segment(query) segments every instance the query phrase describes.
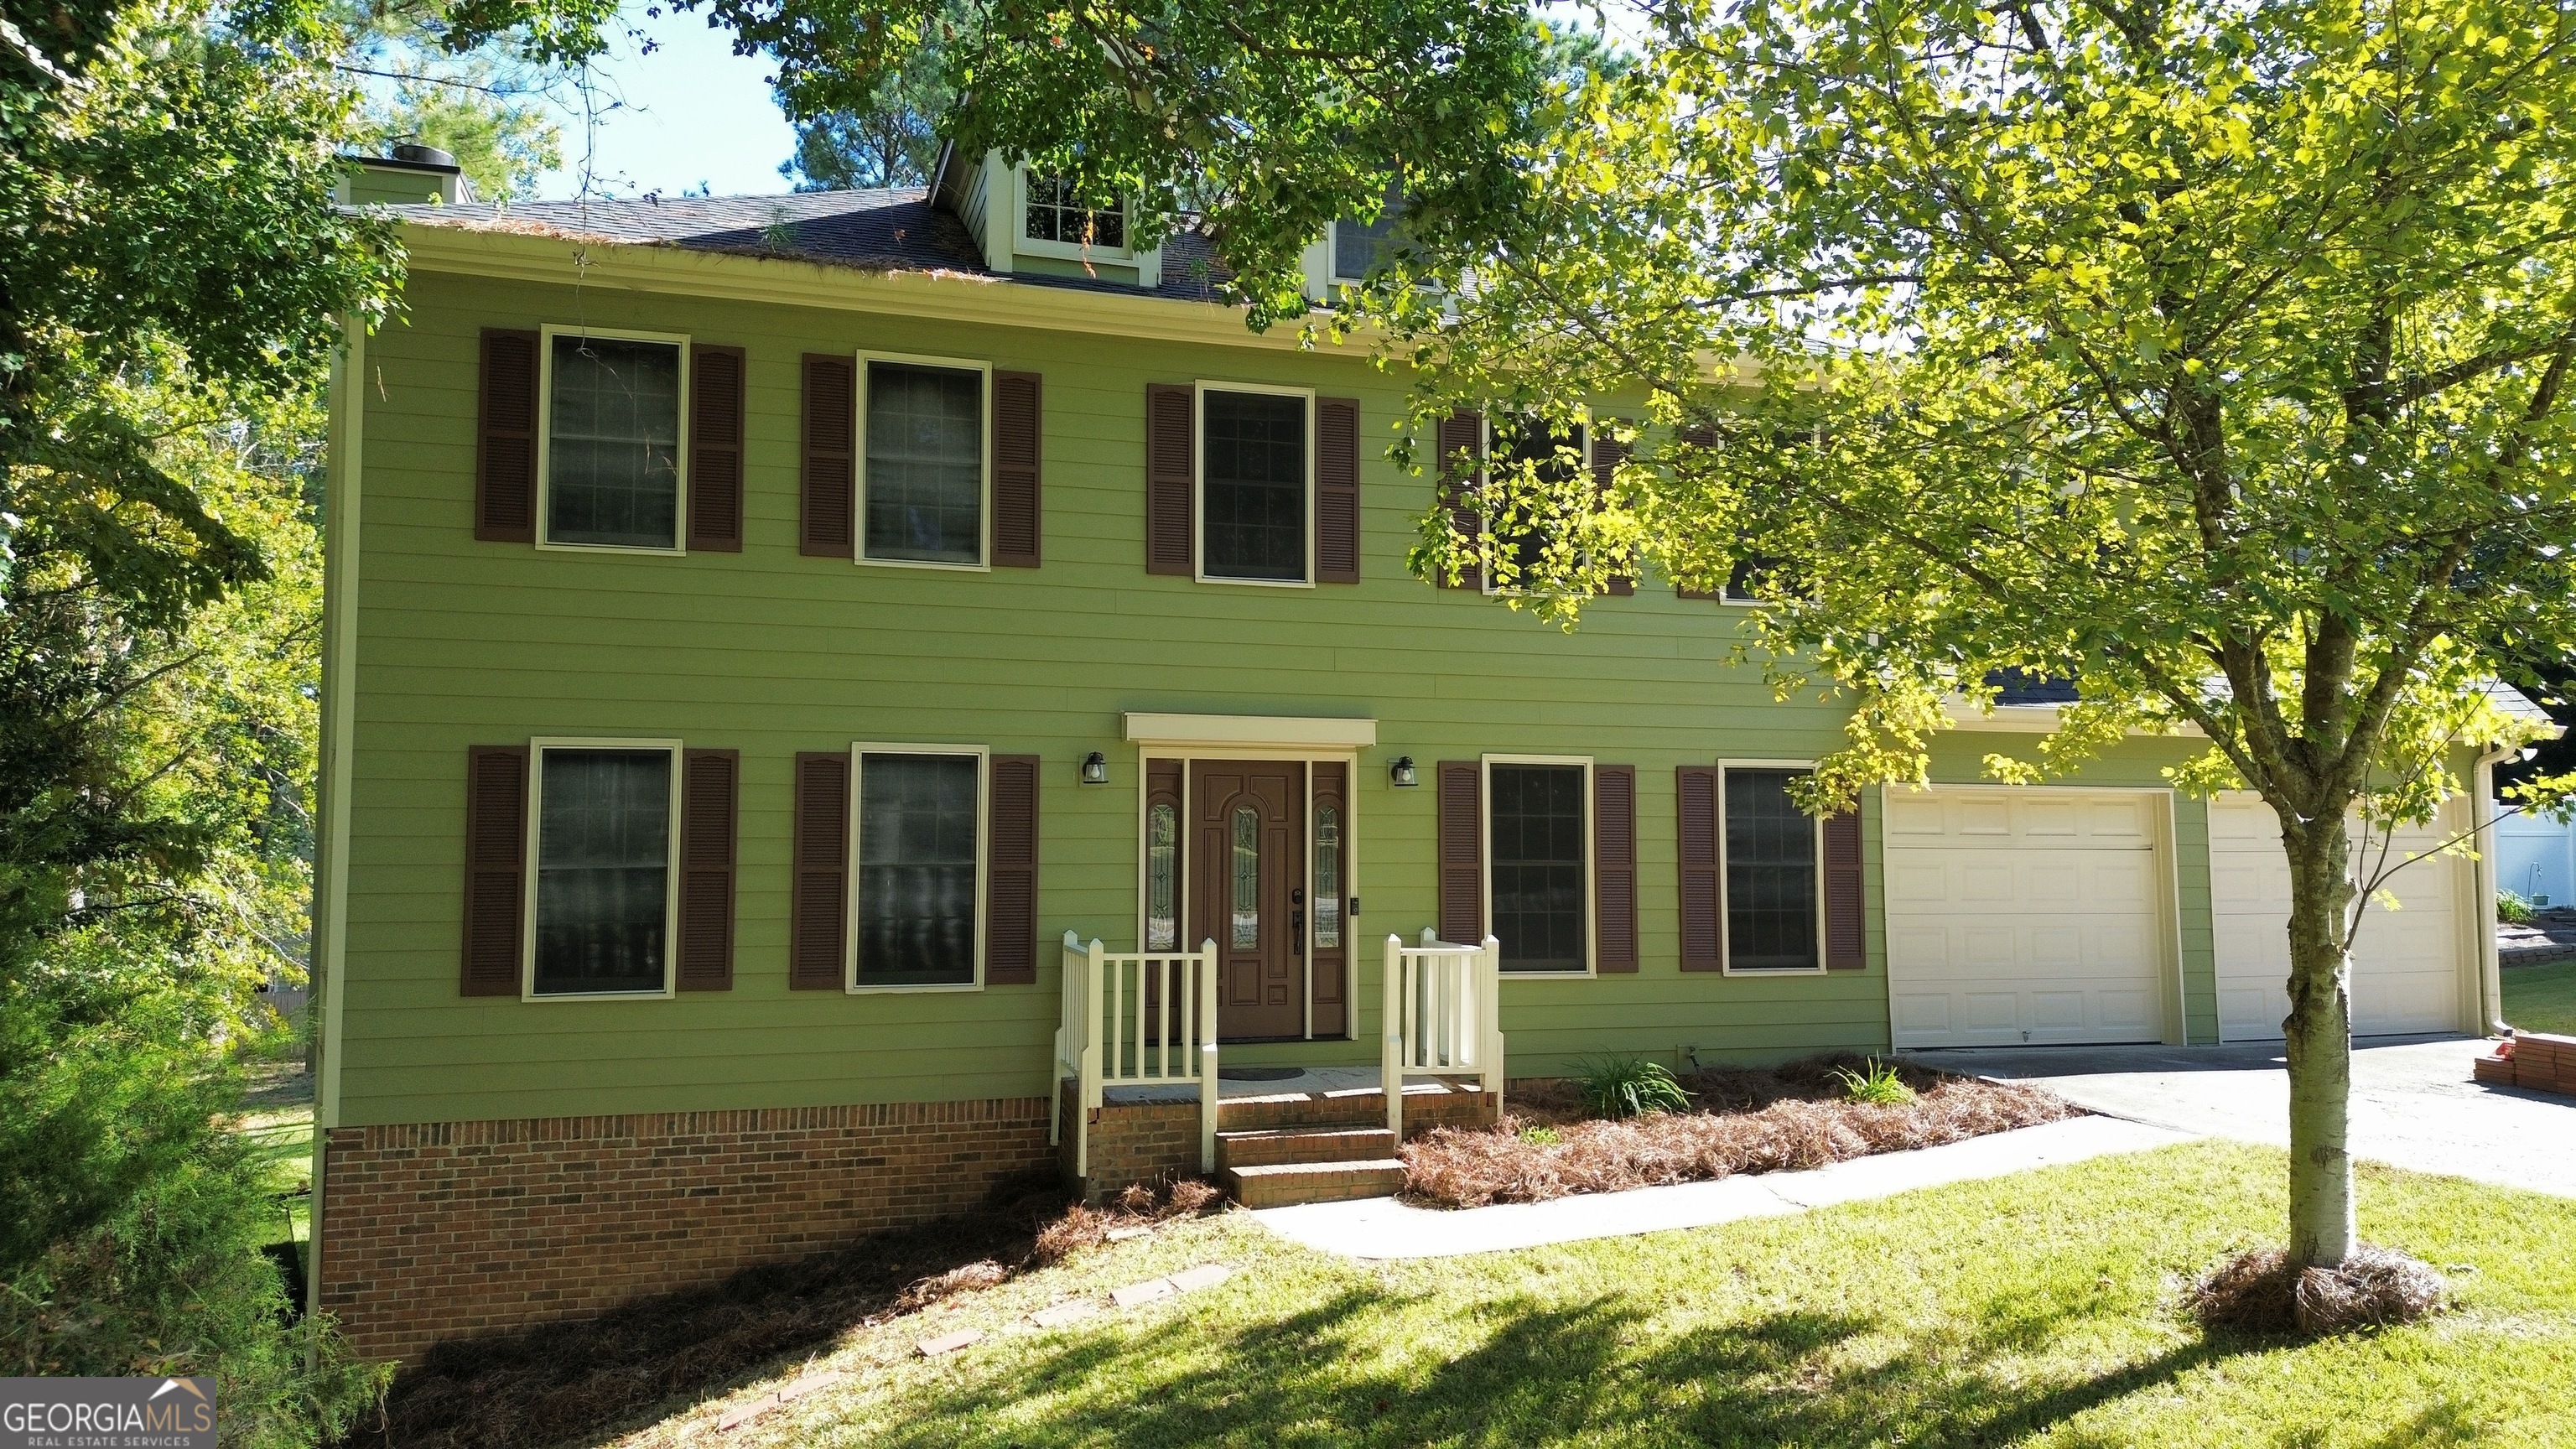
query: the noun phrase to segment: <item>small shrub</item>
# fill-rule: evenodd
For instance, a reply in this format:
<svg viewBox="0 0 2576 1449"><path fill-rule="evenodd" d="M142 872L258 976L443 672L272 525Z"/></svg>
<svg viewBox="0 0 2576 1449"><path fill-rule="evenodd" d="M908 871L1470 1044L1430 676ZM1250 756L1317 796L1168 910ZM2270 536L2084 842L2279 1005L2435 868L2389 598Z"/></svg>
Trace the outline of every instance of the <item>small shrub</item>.
<svg viewBox="0 0 2576 1449"><path fill-rule="evenodd" d="M1672 1072L1657 1062L1641 1058L1602 1058L1585 1064L1579 1074L1586 1105L1599 1117L1616 1120L1662 1112L1687 1111L1691 1104L1689 1095Z"/></svg>
<svg viewBox="0 0 2576 1449"><path fill-rule="evenodd" d="M2497 894L2496 905L2496 916L2499 921L2507 924L2526 925L2532 924L2536 912L2530 901L2518 893L2508 889L2500 889Z"/></svg>
<svg viewBox="0 0 2576 1449"><path fill-rule="evenodd" d="M1528 1144L1542 1146L1554 1146L1560 1143L1561 1137L1554 1127L1540 1125L1523 1128L1517 1134L1519 1140Z"/></svg>
<svg viewBox="0 0 2576 1449"><path fill-rule="evenodd" d="M1836 1068L1832 1074L1842 1085L1845 1096L1851 1101L1867 1104L1901 1106L1916 1101L1916 1092L1901 1080L1893 1064L1870 1058L1861 1069Z"/></svg>

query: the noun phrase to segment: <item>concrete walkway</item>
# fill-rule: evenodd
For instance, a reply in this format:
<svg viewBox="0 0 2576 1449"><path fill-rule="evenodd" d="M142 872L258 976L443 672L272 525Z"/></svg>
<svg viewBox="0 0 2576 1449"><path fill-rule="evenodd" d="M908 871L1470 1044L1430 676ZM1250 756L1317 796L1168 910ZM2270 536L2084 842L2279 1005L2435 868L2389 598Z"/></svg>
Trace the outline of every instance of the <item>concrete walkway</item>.
<svg viewBox="0 0 2576 1449"><path fill-rule="evenodd" d="M2576 1099L2476 1084L2471 1080L2470 1059L2492 1048L2480 1038L2361 1038L2354 1049L2349 1143L2355 1156L2412 1170L2576 1197ZM2196 1134L2221 1136L2284 1147L2288 1146L2288 1084L2278 1042L2192 1047L2042 1047L1908 1052L1907 1058L1945 1071L2032 1081L2094 1112Z"/></svg>
<svg viewBox="0 0 2576 1449"><path fill-rule="evenodd" d="M1915 1189L2002 1176L2026 1170L2167 1146L2194 1134L2098 1115L2076 1118L1920 1150L1860 1158L1809 1171L1741 1175L1721 1180L1458 1210L1416 1208L1388 1197L1257 1210L1251 1216L1282 1236L1319 1250L1362 1259L1421 1259L1510 1250L1785 1215L1824 1205L1886 1197Z"/></svg>

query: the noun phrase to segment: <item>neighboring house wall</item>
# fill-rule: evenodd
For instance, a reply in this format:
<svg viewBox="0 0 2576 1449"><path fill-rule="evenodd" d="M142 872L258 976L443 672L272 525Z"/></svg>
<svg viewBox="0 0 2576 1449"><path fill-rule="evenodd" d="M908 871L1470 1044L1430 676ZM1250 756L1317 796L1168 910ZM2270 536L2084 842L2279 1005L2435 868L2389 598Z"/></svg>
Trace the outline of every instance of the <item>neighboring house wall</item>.
<svg viewBox="0 0 2576 1449"><path fill-rule="evenodd" d="M2496 824L2496 882L2499 889L2512 891L2536 902L2559 906L2576 904L2576 822L2562 822L2518 811L2502 816Z"/></svg>

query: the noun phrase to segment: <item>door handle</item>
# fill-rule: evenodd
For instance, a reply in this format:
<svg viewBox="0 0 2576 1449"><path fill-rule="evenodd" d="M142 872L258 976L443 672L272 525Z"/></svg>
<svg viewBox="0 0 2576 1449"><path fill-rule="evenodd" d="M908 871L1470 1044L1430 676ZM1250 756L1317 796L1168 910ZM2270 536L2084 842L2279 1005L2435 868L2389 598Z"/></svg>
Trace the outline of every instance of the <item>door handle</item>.
<svg viewBox="0 0 2576 1449"><path fill-rule="evenodd" d="M1302 909L1292 910L1292 954L1303 955L1304 913Z"/></svg>

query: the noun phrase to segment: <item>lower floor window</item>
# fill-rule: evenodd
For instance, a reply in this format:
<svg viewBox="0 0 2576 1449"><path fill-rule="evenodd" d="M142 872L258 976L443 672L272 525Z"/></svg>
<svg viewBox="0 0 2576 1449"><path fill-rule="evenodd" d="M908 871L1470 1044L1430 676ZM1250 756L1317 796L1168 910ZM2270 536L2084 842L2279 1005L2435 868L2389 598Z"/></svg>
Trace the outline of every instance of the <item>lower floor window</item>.
<svg viewBox="0 0 2576 1449"><path fill-rule="evenodd" d="M978 975L979 793L981 760L978 755L861 751L858 784L856 985L863 986L974 985Z"/></svg>
<svg viewBox="0 0 2576 1449"><path fill-rule="evenodd" d="M1489 766L1490 805L1488 823L1492 928L1501 945L1501 970L1575 973L1586 970L1586 768L1579 764L1494 764Z"/></svg>
<svg viewBox="0 0 2576 1449"><path fill-rule="evenodd" d="M674 768L670 748L540 747L537 752L537 857L532 992L539 995L659 993L667 987Z"/></svg>
<svg viewBox="0 0 2576 1449"><path fill-rule="evenodd" d="M1818 824L1792 801L1788 788L1805 770L1728 768L1724 780L1724 839L1727 965L1732 970L1819 970Z"/></svg>

